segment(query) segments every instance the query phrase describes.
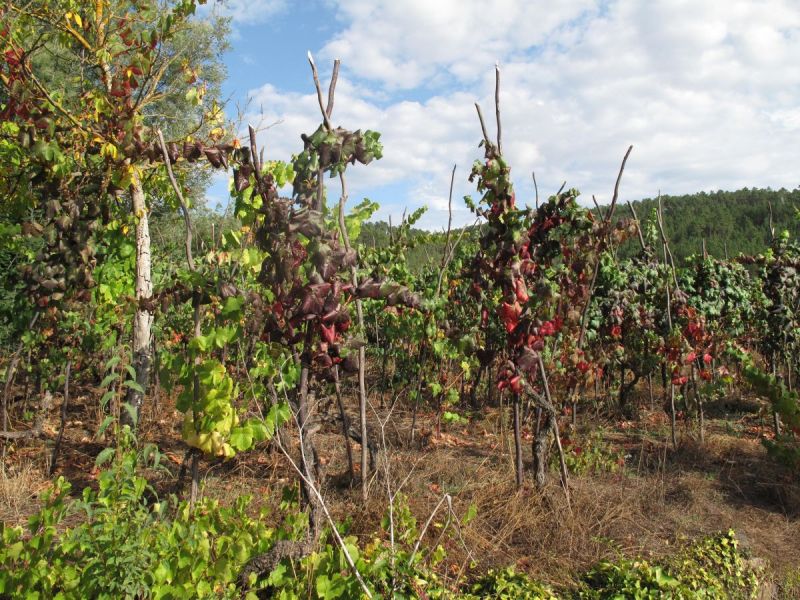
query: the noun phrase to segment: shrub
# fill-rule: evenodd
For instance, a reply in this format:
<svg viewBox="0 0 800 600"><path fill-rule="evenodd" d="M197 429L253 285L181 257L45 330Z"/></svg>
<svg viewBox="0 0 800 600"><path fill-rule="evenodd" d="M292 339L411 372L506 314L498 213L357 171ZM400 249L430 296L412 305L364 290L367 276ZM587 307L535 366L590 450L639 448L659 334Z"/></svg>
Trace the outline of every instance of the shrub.
<svg viewBox="0 0 800 600"><path fill-rule="evenodd" d="M622 559L616 562L603 561L584 577L584 588L578 594L583 599L629 598L638 600L664 598L685 599L754 598L758 588L758 574L745 567L734 532L707 538L694 544L663 566L653 565L643 560Z"/></svg>
<svg viewBox="0 0 800 600"><path fill-rule="evenodd" d="M596 431L588 435L570 439L566 437L563 441L565 462L569 472L577 475L609 473L614 473L620 470L625 464L624 452L614 449L604 438L603 431ZM552 460L555 465L557 456L553 456Z"/></svg>
<svg viewBox="0 0 800 600"><path fill-rule="evenodd" d="M191 511L185 503L148 502L154 495L145 479L135 473L141 461L141 454L131 450L122 454L111 467L100 474L98 491L84 490L82 501L68 504L69 484L61 477L43 497L44 505L29 521L27 529L0 524L0 593L3 597L46 598L230 598L239 597L235 582L241 569L252 556L266 551L273 543L273 531L265 524L264 513L253 519L247 515L248 497L239 498L232 507L224 507L212 500L201 500ZM75 528L62 528L64 517L73 510L83 513L84 520Z"/></svg>

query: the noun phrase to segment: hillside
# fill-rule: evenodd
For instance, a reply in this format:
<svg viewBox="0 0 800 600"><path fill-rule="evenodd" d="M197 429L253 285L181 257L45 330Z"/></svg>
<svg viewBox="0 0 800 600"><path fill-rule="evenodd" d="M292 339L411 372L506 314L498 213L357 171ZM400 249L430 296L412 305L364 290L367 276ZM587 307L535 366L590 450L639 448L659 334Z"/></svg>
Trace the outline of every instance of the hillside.
<svg viewBox="0 0 800 600"><path fill-rule="evenodd" d="M735 256L739 254L752 255L763 252L769 244L770 204L772 208L773 222L776 233L786 229L796 236L800 223L795 216L800 206L800 188L791 191L787 190L755 189L745 188L737 191L703 192L677 196L662 196L662 200L666 230L675 258L680 261L693 254L700 252L705 238L707 251L715 257ZM658 199L648 198L632 203L641 221L652 220ZM631 241L621 249L623 256L635 250L636 242ZM617 214L622 217L630 217L630 212L626 206L620 206Z"/></svg>
<svg viewBox="0 0 800 600"><path fill-rule="evenodd" d="M758 254L766 249L769 243L769 218L771 204L775 233L788 229L795 237L800 231L800 223L796 216L800 206L800 190L745 188L735 191L702 192L677 196L661 196L667 233L676 261L683 262L685 258L701 251L703 240L709 253L717 257ZM438 232L433 233L411 228L409 237L415 242L407 255L410 268L415 271L426 265L439 263L445 236ZM383 246L389 243L389 226L386 222L365 223L358 241L367 246ZM648 198L632 202L639 218L645 223L653 218L658 199ZM638 249L637 241L630 240L620 248L620 256L629 256ZM620 204L616 212L616 218L630 218L630 212L626 204Z"/></svg>

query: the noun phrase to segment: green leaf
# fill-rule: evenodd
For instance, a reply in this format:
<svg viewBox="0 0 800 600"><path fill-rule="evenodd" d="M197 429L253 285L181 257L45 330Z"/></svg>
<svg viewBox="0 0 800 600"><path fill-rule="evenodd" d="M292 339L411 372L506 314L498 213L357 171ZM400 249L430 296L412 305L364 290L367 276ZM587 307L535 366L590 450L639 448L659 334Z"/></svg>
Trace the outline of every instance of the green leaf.
<svg viewBox="0 0 800 600"><path fill-rule="evenodd" d="M237 318L240 316L245 301L244 297L234 296L226 299L220 313L223 318Z"/></svg>
<svg viewBox="0 0 800 600"><path fill-rule="evenodd" d="M138 412L136 408L129 403L125 402L122 406L130 418L130 422L134 423L138 422Z"/></svg>
<svg viewBox="0 0 800 600"><path fill-rule="evenodd" d="M117 355L109 359L105 365L105 368L107 371L113 369L121 360L121 356Z"/></svg>
<svg viewBox="0 0 800 600"><path fill-rule="evenodd" d="M101 466L112 459L115 455L116 449L112 447L108 447L101 451L98 455L96 459L95 463L98 467Z"/></svg>
<svg viewBox="0 0 800 600"><path fill-rule="evenodd" d="M253 437L249 428L242 427L231 430L229 442L232 447L238 451L245 451L251 448L253 441Z"/></svg>
<svg viewBox="0 0 800 600"><path fill-rule="evenodd" d="M105 417L103 421L99 427L97 433L98 436L103 434L110 424L114 422L114 417L109 415Z"/></svg>
<svg viewBox="0 0 800 600"><path fill-rule="evenodd" d="M102 381L100 385L101 388L105 388L109 386L112 382L118 379L119 375L115 373L110 373L112 374L107 375Z"/></svg>
<svg viewBox="0 0 800 600"><path fill-rule="evenodd" d="M464 515L461 520L462 525L466 525L476 516L477 512L477 505L473 503L469 505L466 513Z"/></svg>
<svg viewBox="0 0 800 600"><path fill-rule="evenodd" d="M117 393L113 390L107 390L103 395L100 400L100 406L105 409L110 401Z"/></svg>
<svg viewBox="0 0 800 600"><path fill-rule="evenodd" d="M19 541L6 548L5 552L8 557L14 560L18 560L21 554L24 547L23 542Z"/></svg>
<svg viewBox="0 0 800 600"><path fill-rule="evenodd" d="M142 394L146 393L145 392L144 388L138 383L136 381L130 380L126 380L124 383L125 386L138 392Z"/></svg>

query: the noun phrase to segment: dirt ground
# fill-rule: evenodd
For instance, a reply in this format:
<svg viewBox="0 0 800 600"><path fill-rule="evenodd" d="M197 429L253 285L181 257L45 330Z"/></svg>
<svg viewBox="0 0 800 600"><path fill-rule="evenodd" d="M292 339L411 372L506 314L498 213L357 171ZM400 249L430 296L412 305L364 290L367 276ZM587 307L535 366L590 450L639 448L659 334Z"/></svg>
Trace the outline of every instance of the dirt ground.
<svg viewBox="0 0 800 600"><path fill-rule="evenodd" d="M323 426L316 440L325 475L323 493L335 519L350 521L350 532L367 541L376 535L388 505L387 493L401 491L421 526L447 493L452 498L453 512L460 517L474 504L476 517L442 540L448 551L443 577L468 577L471 562L481 571L494 566L514 565L546 583L565 585L602 558L614 558L620 555L652 557L669 554L692 538L734 529L749 552L763 561L768 577L781 584L800 579L800 488L797 478L768 457L759 437L769 434L765 419L751 413L724 414L728 407L709 407L704 444L699 442L695 422L679 422L679 449L671 448L667 416L662 411L642 411L636 421L611 421L589 413L579 414L577 431L572 431L568 416L562 417L563 438L577 442L600 427L605 449L621 457L624 465L614 471L570 476L570 507L554 468L550 472L550 481L544 490L534 489L531 476L522 490L515 490L512 446L507 413L494 409L468 424L446 427L440 435L433 433L433 414L419 413L414 442L410 442L411 413L398 407L372 410L371 429L382 447L377 459L378 475L371 478L369 499L363 503L358 485L350 486L341 435L335 426ZM43 439L6 443L0 473L0 518L7 524L22 523L37 507L38 495L49 486L47 473L58 426L58 409L43 429ZM265 447L224 462L216 460L202 462L203 494L227 500L244 493L254 496L254 505L279 502L281 488L294 482L293 474L282 455ZM56 471L72 482L75 495L96 480L95 456L106 446L93 436L101 419L94 389L81 387L67 409L67 427ZM169 399L165 398L144 413L140 439L158 443L174 476L161 475L155 483L161 494L172 490L185 450L180 438L180 418ZM528 443L525 465L530 468L530 432L522 432ZM437 541L438 529L431 528L430 542ZM434 520L442 523L447 515L440 511Z"/></svg>

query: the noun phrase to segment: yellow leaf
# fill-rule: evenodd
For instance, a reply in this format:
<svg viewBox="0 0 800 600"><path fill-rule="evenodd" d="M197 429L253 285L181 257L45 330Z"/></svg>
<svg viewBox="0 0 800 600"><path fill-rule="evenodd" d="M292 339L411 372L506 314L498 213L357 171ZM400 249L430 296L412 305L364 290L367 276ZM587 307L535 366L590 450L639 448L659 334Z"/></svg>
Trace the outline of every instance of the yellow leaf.
<svg viewBox="0 0 800 600"><path fill-rule="evenodd" d="M101 152L102 156L111 158L115 160L117 159L118 151L115 145L108 142L102 145Z"/></svg>
<svg viewBox="0 0 800 600"><path fill-rule="evenodd" d="M128 225L123 225L121 229L122 229L122 233L126 236L129 230L129 229Z"/></svg>
<svg viewBox="0 0 800 600"><path fill-rule="evenodd" d="M73 17L75 21L79 28L83 28L82 20L80 16L81 15L75 14Z"/></svg>

